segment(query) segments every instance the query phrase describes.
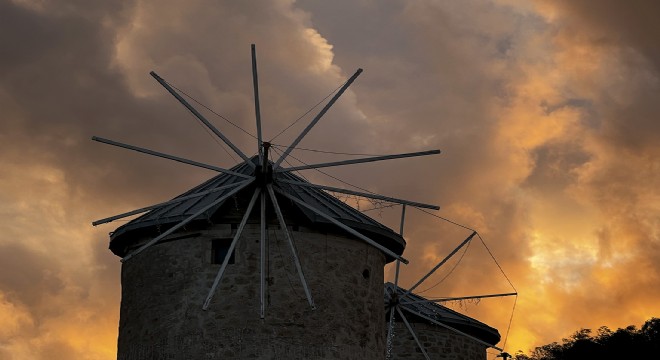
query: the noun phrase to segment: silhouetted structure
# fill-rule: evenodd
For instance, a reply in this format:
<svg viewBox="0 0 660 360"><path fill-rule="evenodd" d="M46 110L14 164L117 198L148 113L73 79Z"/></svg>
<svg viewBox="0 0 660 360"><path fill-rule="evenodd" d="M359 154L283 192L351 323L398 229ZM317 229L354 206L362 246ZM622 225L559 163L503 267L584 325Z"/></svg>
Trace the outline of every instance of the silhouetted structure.
<svg viewBox="0 0 660 360"><path fill-rule="evenodd" d="M259 358L264 359L382 359L386 352L386 325L383 321L383 267L390 261L409 262L401 256L406 245L403 237L325 192L339 192L401 204L419 207L439 210L437 206L379 195L312 184L295 175L293 171L437 154L439 150L381 156L291 167L283 166L289 154L359 75L361 68L345 83L291 145L285 148L276 160L270 161L271 143L262 140L255 48L252 52L258 155L249 158L184 99L172 85L153 72L152 76L244 161L227 169L97 137L96 141L216 171L219 175L169 201L95 221L96 225L138 214L143 214L111 232L110 250L122 259L122 293L118 347L118 360ZM467 332L482 331L488 342L499 340L497 331L438 305L425 305L433 311L442 310L442 315L434 318L440 324L467 325ZM438 335L437 326L425 327L424 322L415 320L419 331L434 344L444 340L444 347L431 347L438 357L449 348L471 345L474 338L462 339L460 333ZM457 359L481 359L486 355L481 343L474 351L462 352ZM402 338L398 358L405 358L406 340ZM429 314L419 312L420 319Z"/></svg>

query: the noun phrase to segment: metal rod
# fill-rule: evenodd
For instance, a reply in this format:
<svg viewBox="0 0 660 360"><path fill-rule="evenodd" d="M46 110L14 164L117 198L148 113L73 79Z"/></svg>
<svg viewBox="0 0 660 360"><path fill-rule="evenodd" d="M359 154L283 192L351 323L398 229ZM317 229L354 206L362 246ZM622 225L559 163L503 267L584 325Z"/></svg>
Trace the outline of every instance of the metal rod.
<svg viewBox="0 0 660 360"><path fill-rule="evenodd" d="M442 323L430 317L418 312L416 312L403 306L403 310L407 311L416 316L418 316L435 324L455 332L461 335L471 339L487 347L493 348L500 351L504 350L494 345L488 343L468 334L463 332L448 325Z"/></svg>
<svg viewBox="0 0 660 360"><path fill-rule="evenodd" d="M147 248L153 245L165 237L171 234L211 208L222 202L239 191L244 188L248 185L252 183L252 180L245 182L241 185L232 190L217 200L206 206L205 206L199 211L180 222L169 229L157 237L151 240L130 254L129 254L120 260L122 263L127 261L134 256L140 253Z"/></svg>
<svg viewBox="0 0 660 360"><path fill-rule="evenodd" d="M271 184L267 184L267 188L272 202L279 220L280 225L285 234L291 249L292 255L302 284L309 303L312 309L316 309L312 296L306 282L302 268L301 264L298 257L296 248L290 235L280 208L277 201Z"/></svg>
<svg viewBox="0 0 660 360"><path fill-rule="evenodd" d="M256 199L260 192L260 188L256 188L254 193L249 203L246 211L239 225L236 233L232 240L230 246L219 270L215 278L211 288L207 296L202 308L203 310L207 310L218 286L222 278L232 253L233 253L236 246L245 226L254 206Z"/></svg>
<svg viewBox="0 0 660 360"><path fill-rule="evenodd" d="M419 348L423 354L426 360L430 360L430 359L426 351L421 343L418 338L412 327L403 313L400 309L399 306L395 306L398 313L401 317L404 323L413 337Z"/></svg>
<svg viewBox="0 0 660 360"><path fill-rule="evenodd" d="M433 299L415 300L406 300L405 303L418 303L439 302L474 299L501 297L514 296L518 295L517 291L512 293L491 294L485 295L466 296L460 297L446 297Z"/></svg>
<svg viewBox="0 0 660 360"><path fill-rule="evenodd" d="M277 172L283 172L296 171L310 169L314 169L328 167L338 166L371 162L394 159L440 154L440 150L431 150L429 151L397 154L389 155L377 156L365 158L323 163L303 165L294 167L282 168L277 169Z"/></svg>
<svg viewBox="0 0 660 360"><path fill-rule="evenodd" d="M404 297L408 296L410 293L430 276L439 268L445 263L465 245L476 235L476 231L475 231L469 236L458 246L448 255L441 261L427 274L422 278L406 292L403 296Z"/></svg>
<svg viewBox="0 0 660 360"><path fill-rule="evenodd" d="M205 125L221 139L237 154L254 169L256 167L243 152L215 127L200 113L191 105L169 85L166 81L153 71L149 74L153 77L172 95Z"/></svg>
<svg viewBox="0 0 660 360"><path fill-rule="evenodd" d="M262 187L260 197L260 258L260 318L263 319L265 318L265 291L266 283L265 279L266 257L267 257L266 250L266 195L264 190Z"/></svg>
<svg viewBox="0 0 660 360"><path fill-rule="evenodd" d="M395 286L395 292L397 291L398 287L398 281L400 269L400 261L398 260L396 260L395 271L395 280L394 284Z"/></svg>
<svg viewBox="0 0 660 360"><path fill-rule="evenodd" d="M214 166L183 158L139 147L118 142L111 140L93 136L92 140L103 143L139 152L159 157L168 159L187 164L216 171L230 175L236 176L249 179L253 177L251 176Z"/></svg>
<svg viewBox="0 0 660 360"><path fill-rule="evenodd" d="M406 204L402 204L402 208L400 226L400 230L399 235L403 237L404 227L405 216L406 208Z"/></svg>
<svg viewBox="0 0 660 360"><path fill-rule="evenodd" d="M261 117L260 110L260 106L258 86L257 59L256 61L256 49L255 44L251 44L252 65L253 83L256 122L258 146L259 162L261 163L263 158L262 139Z"/></svg>
<svg viewBox="0 0 660 360"><path fill-rule="evenodd" d="M400 261L396 259L395 272L395 280L394 284L395 286L395 290L394 288L395 293L398 292L398 281L400 269ZM402 211L400 227L400 233L399 233L403 238L404 224L406 205L404 203L402 206Z"/></svg>
<svg viewBox="0 0 660 360"><path fill-rule="evenodd" d="M179 203L187 200L192 199L223 190L229 188L242 185L244 182L232 183L234 184L225 185L209 190L186 196L176 198L172 200L152 205L127 212L102 219L92 222L92 225L95 226L106 223L112 222L112 221L141 213L148 211L152 209L168 205L173 204Z"/></svg>
<svg viewBox="0 0 660 360"><path fill-rule="evenodd" d="M284 152L274 165L273 168L275 171L286 158L289 154L315 125L321 118L332 106L344 92L354 81L361 73L364 70L358 69L338 91L332 98L310 123Z"/></svg>
<svg viewBox="0 0 660 360"><path fill-rule="evenodd" d="M345 189L321 185L314 184L306 182L295 181L283 179L277 179L278 182L307 187L317 188L329 191L338 192L353 195L387 201L389 202L408 205L420 208L424 208L436 210L440 210L439 206L417 202L374 194L361 192Z"/></svg>
<svg viewBox="0 0 660 360"><path fill-rule="evenodd" d="M340 222L332 217L326 214L322 211L308 204L301 200L294 197L279 189L275 190L282 195L308 209L331 222L337 226L341 228L360 239L375 247L386 254L395 259L399 260L405 264L409 264L408 260L396 254L390 250L371 239L365 236L353 229Z"/></svg>

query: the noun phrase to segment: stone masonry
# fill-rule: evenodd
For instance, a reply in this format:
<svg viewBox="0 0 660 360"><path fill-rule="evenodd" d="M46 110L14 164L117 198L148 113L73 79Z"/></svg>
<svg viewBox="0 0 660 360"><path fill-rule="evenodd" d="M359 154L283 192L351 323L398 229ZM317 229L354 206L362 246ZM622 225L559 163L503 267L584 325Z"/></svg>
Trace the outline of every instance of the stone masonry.
<svg viewBox="0 0 660 360"><path fill-rule="evenodd" d="M305 276L317 307L314 311L309 306L299 279L284 232L277 225L269 224L267 247L268 251L266 306L265 320L259 317L260 232L258 223L248 223L235 250L235 263L228 266L208 311L202 310L202 305L221 265L211 263L211 239L232 237L237 230L229 224L217 224L205 229L175 233L122 265L122 294L118 348L118 360L259 359L382 359L385 352L385 330L383 302L383 268L386 260L382 253L362 241L332 233L323 233L301 226L292 231ZM150 239L145 238L136 240L134 247Z"/></svg>
<svg viewBox="0 0 660 360"><path fill-rule="evenodd" d="M486 360L487 355L485 346L473 340L449 330L430 323L411 322L411 325L425 349L431 360ZM405 327L403 323L399 323L396 327L393 339L391 353L391 360L402 360L406 359L413 360L424 360L425 358L413 338Z"/></svg>

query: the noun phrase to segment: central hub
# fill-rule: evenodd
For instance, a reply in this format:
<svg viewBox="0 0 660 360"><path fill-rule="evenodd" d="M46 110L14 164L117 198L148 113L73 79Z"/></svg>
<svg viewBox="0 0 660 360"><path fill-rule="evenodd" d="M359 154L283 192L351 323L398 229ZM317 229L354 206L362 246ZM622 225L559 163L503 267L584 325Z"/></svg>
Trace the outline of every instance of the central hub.
<svg viewBox="0 0 660 360"><path fill-rule="evenodd" d="M272 145L268 142L262 142L262 148L263 150L262 163L256 167L256 175L257 181L260 185L265 187L268 184L272 183L273 177L272 165L269 160L268 157L269 150Z"/></svg>
<svg viewBox="0 0 660 360"><path fill-rule="evenodd" d="M392 293L388 302L388 305L391 306L395 306L399 304L400 300L397 292L393 292L395 293Z"/></svg>

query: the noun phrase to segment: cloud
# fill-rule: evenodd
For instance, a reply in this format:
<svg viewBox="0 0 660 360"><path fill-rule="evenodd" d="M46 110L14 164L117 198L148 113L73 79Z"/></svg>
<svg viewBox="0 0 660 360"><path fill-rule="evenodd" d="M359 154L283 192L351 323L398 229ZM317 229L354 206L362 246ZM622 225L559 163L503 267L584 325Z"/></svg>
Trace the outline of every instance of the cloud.
<svg viewBox="0 0 660 360"><path fill-rule="evenodd" d="M658 13L649 2L628 7L612 1L521 2L517 1L405 2L394 1L322 2L300 1L242 2L176 1L70 2L66 6L50 1L0 1L1 42L8 51L0 58L0 167L1 260L0 293L0 356L19 359L45 357L54 350L64 358L114 358L119 300L118 262L106 249L108 227L90 228L91 220L167 199L192 187L214 174L89 141L96 135L227 167L236 163L148 73L152 70L234 123L236 127L205 109L202 113L248 153L256 152L251 134L255 132L249 44L257 43L264 137L287 146L317 111L311 111L281 136L272 138L344 82L359 66L366 70L300 146L352 153L392 153L441 148L441 156L333 169L332 175L383 194L442 205L439 215L478 230L521 294L507 345L514 351L560 339L578 328L638 324L657 313L660 249L660 218L657 103L659 88L658 28L650 15ZM410 208L406 221L407 257L414 261L402 271L402 284L412 284L471 232ZM509 291L509 286L483 245L475 240L453 274L427 294L440 296ZM505 332L510 315L511 298L464 309L471 315ZM398 229L399 207L368 214ZM297 151L292 155L307 162L335 160L339 157ZM309 179L331 185L342 184L318 172L307 171ZM457 257L424 285L438 283L458 261Z"/></svg>

